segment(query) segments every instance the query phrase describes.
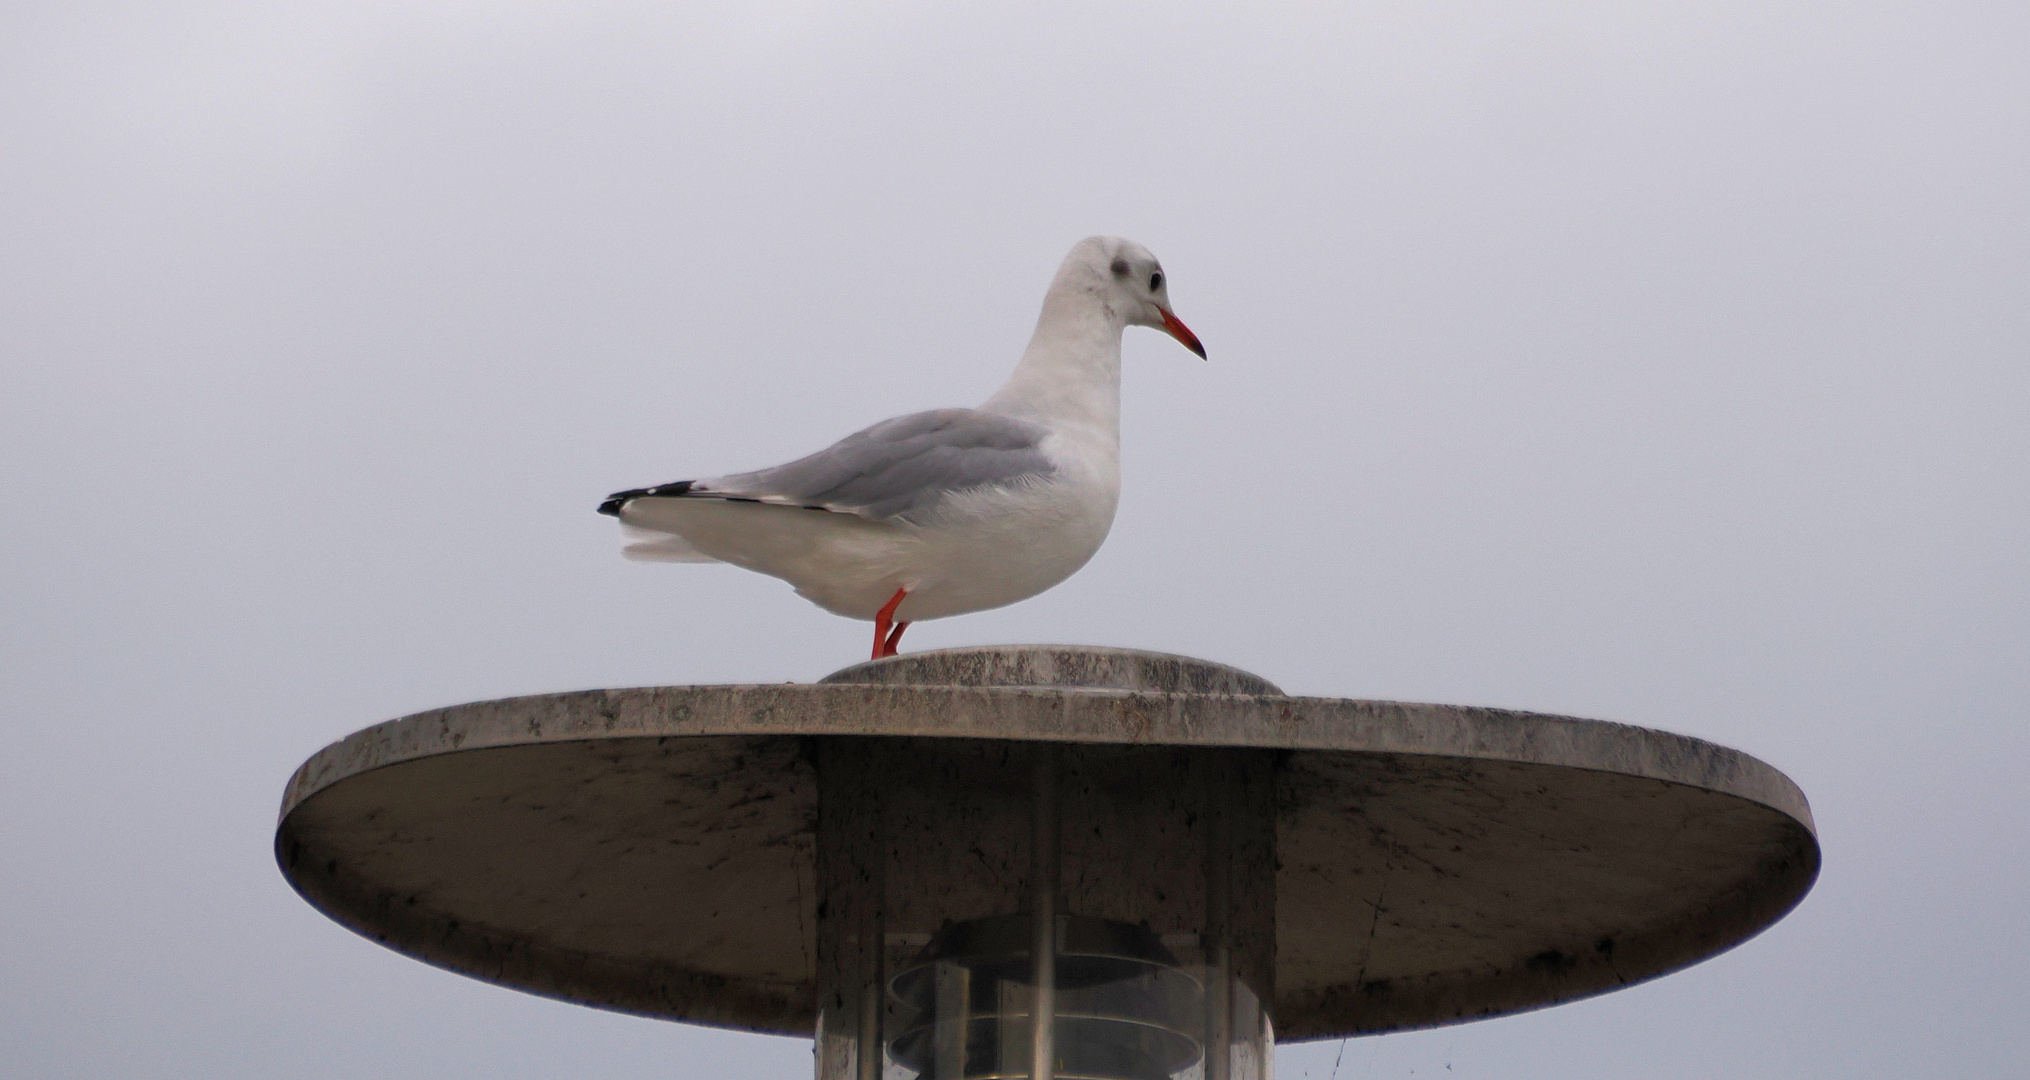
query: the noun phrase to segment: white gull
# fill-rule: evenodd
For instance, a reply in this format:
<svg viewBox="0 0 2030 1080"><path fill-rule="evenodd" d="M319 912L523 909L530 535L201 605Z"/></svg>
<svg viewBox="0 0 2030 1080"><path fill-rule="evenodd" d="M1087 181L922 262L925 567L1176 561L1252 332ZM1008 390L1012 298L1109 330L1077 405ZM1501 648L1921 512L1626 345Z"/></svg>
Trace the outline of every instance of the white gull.
<svg viewBox="0 0 2030 1080"><path fill-rule="evenodd" d="M1165 273L1145 247L1118 237L1092 237L1074 246L1050 284L1033 337L1006 385L979 407L932 410L883 421L815 454L771 469L617 492L598 508L626 526L629 558L684 562L722 561L786 580L801 595L834 614L875 621L873 657L892 656L909 623L990 609L1032 597L1067 579L1094 555L1109 532L1119 496L1120 340L1129 324L1163 329L1203 358L1205 349L1170 309Z"/></svg>

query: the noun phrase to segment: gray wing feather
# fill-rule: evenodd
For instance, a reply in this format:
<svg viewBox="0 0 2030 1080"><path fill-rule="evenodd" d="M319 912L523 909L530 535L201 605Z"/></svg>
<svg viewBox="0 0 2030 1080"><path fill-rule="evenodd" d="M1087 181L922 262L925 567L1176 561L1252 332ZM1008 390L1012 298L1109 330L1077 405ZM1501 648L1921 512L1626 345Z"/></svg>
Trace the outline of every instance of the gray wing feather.
<svg viewBox="0 0 2030 1080"><path fill-rule="evenodd" d="M1048 429L1019 419L970 409L941 409L894 418L852 435L822 451L774 468L707 481L700 492L855 513L875 520L897 517L919 522L952 493L976 488L1007 485L1050 475L1055 468L1040 448Z"/></svg>

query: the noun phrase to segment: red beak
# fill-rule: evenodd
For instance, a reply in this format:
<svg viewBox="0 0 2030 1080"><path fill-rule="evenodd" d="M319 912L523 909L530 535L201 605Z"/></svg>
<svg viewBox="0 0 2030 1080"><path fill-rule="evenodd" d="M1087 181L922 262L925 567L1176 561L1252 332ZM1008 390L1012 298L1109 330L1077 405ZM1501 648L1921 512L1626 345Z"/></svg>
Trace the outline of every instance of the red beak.
<svg viewBox="0 0 2030 1080"><path fill-rule="evenodd" d="M1195 335L1172 313L1166 308L1158 307L1164 321L1164 329L1179 342L1203 359L1207 359L1206 350Z"/></svg>

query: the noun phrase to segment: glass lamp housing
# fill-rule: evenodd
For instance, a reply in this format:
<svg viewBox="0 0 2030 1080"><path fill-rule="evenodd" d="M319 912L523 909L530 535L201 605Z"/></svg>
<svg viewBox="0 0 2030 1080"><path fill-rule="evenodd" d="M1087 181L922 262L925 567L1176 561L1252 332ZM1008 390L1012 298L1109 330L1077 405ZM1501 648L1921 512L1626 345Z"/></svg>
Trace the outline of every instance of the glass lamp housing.
<svg viewBox="0 0 2030 1080"><path fill-rule="evenodd" d="M1261 1002L1273 1000L1275 824L1272 754L1259 750L835 736L813 748L819 784L818 1022L817 1076L828 1080L1263 1080L1272 1074L1273 1022Z"/></svg>

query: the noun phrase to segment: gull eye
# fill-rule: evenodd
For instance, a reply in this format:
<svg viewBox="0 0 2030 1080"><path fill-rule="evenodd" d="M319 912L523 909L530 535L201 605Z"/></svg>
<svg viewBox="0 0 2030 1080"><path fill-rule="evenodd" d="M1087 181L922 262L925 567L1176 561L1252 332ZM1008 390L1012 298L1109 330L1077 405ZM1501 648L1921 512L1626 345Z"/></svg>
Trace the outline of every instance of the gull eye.
<svg viewBox="0 0 2030 1080"><path fill-rule="evenodd" d="M1163 282L1163 276L1160 271L1152 274L1149 280L1149 289L1153 292L1161 289Z"/></svg>

